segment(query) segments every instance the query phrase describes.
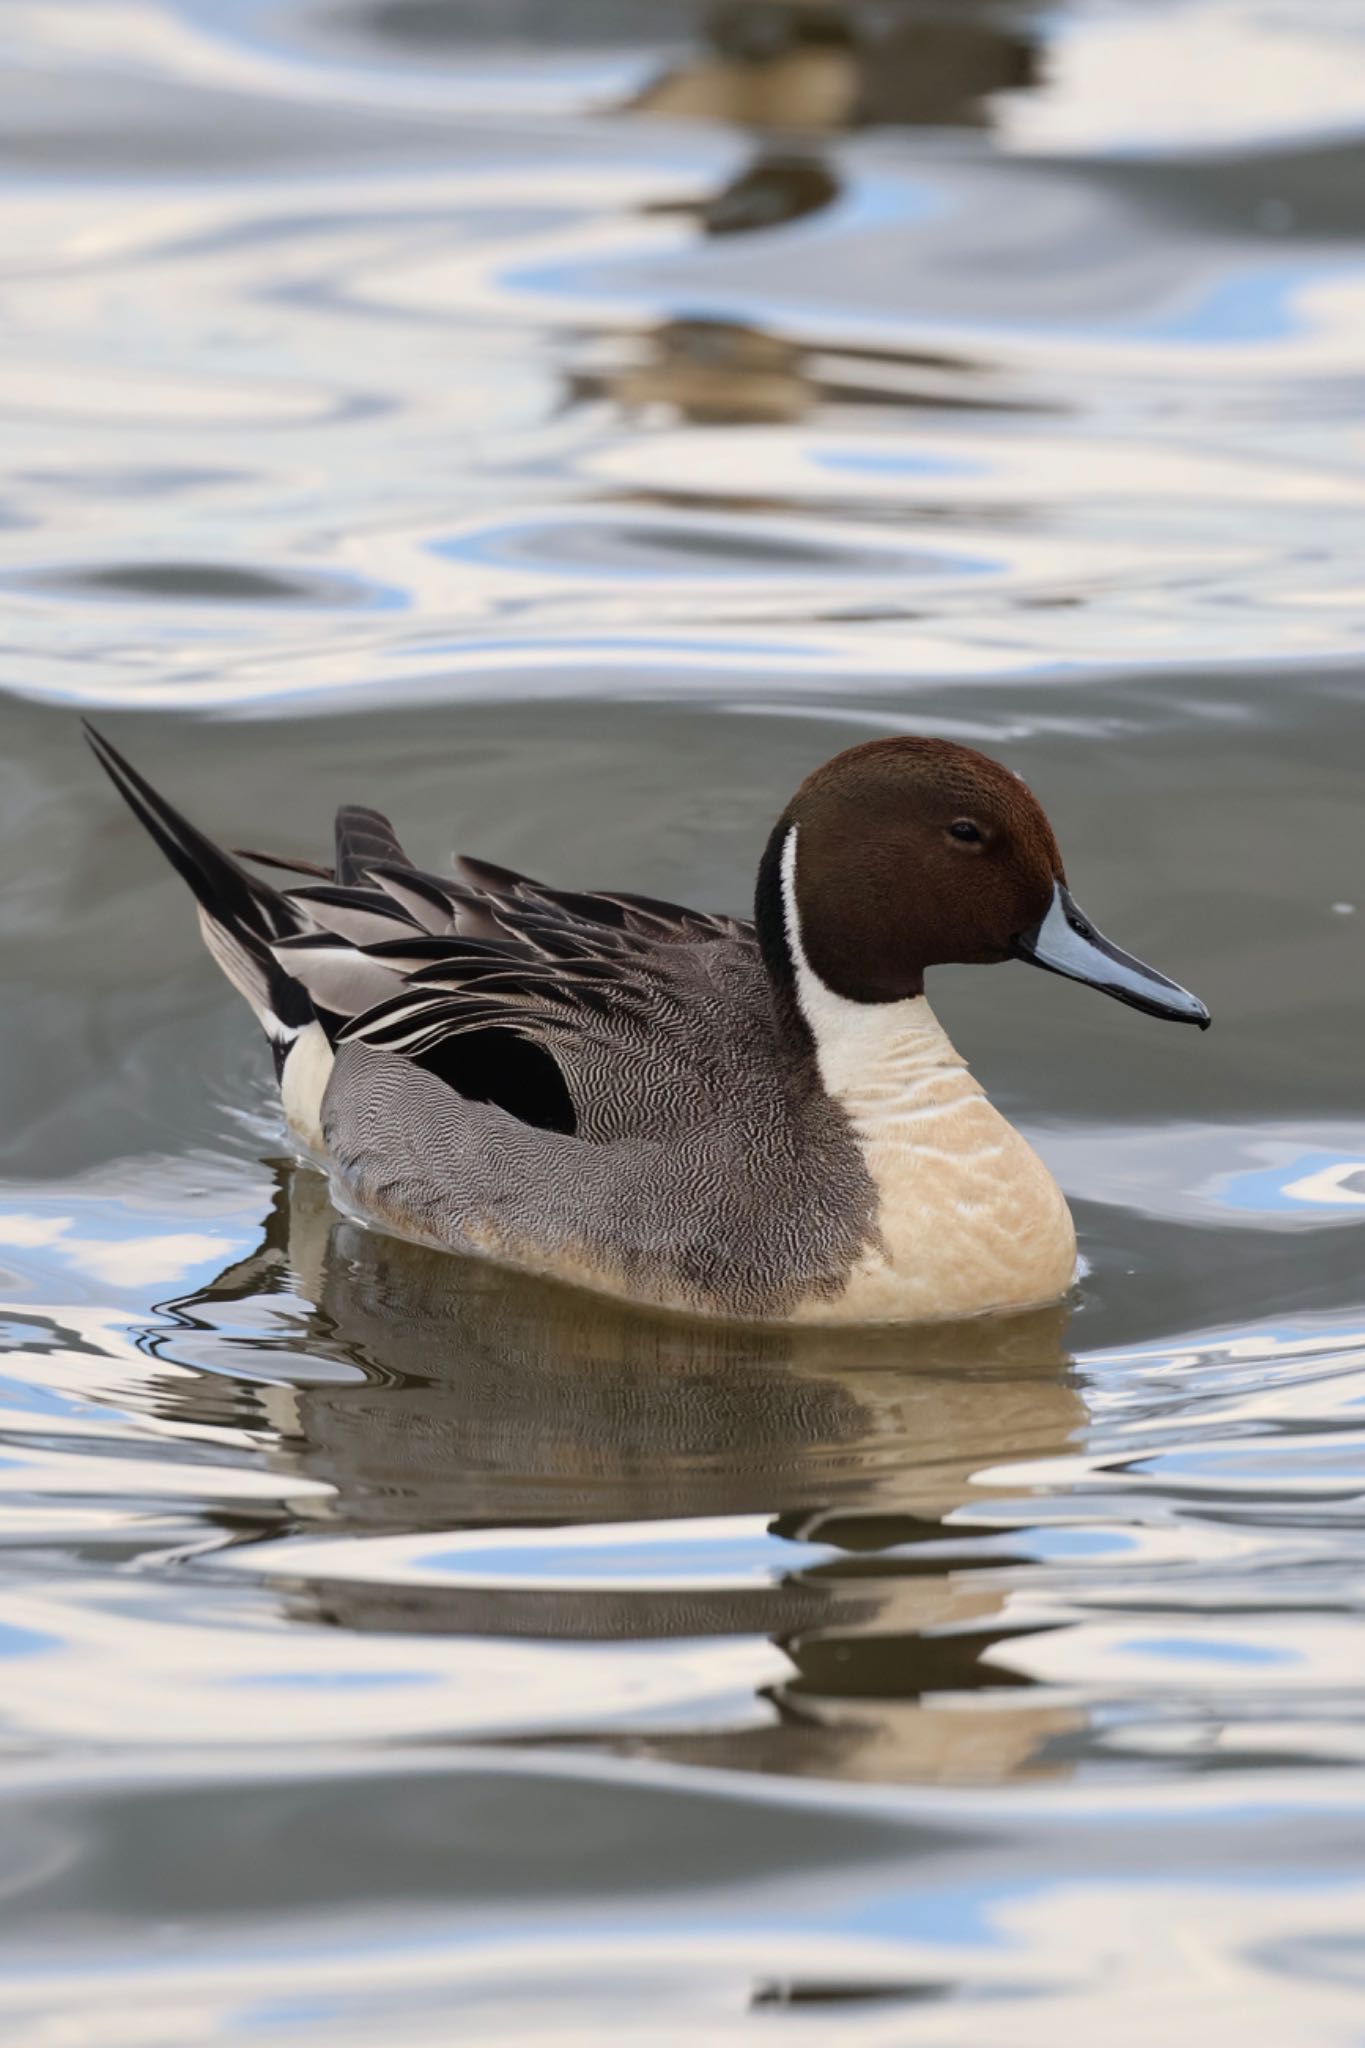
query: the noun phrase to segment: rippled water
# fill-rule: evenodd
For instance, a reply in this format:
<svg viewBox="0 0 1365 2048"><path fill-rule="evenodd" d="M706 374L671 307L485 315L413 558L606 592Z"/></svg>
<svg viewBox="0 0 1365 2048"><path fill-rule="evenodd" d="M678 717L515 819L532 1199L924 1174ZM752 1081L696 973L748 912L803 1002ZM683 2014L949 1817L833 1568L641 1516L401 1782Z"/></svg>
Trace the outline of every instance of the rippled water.
<svg viewBox="0 0 1365 2048"><path fill-rule="evenodd" d="M195 2043L750 2042L780 2031L838 2044L1358 2044L1365 2039L1365 1103L1360 1084L1365 437L1365 17L1334 1L917 9L461 0L9 0L0 84L3 721L0 1064L0 2029L14 2048L195 2048ZM341 1220L285 1145L255 1028L201 951L183 894L79 748L72 707L88 708L211 831L316 851L338 798L382 803L430 861L456 842L498 861L743 909L766 824L804 772L853 737L915 727L981 742L1021 769L1051 809L1078 894L1108 930L1208 997L1218 1028L1199 1041L1037 975L945 973L940 1013L1072 1194L1089 1269L1076 1309L931 1333L764 1334L662 1321L393 1243Z"/></svg>

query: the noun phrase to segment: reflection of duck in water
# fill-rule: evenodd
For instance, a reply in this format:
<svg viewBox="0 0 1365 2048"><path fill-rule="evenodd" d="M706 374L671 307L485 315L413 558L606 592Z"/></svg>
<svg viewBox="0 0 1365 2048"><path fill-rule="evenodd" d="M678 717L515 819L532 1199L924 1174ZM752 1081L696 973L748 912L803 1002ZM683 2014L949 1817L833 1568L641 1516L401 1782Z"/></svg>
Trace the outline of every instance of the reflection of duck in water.
<svg viewBox="0 0 1365 2048"><path fill-rule="evenodd" d="M680 317L651 325L593 335L568 382L571 399L607 399L628 412L675 414L693 425L782 425L803 420L825 408L921 409L997 413L1035 412L1040 406L1018 386L1009 386L983 361L942 351L853 347L846 342L804 343L741 322L701 317Z"/></svg>
<svg viewBox="0 0 1365 2048"><path fill-rule="evenodd" d="M336 1489L332 1499L306 1503L317 1537L335 1534L334 1563L292 1578L286 1549L274 1582L295 1621L358 1630L580 1642L768 1636L781 1642L793 1676L738 1732L659 1737L659 1752L742 1767L895 1776L994 1776L1013 1771L1075 1717L1033 1702L1001 1662L1013 1635L998 1536L951 1520L963 1505L992 1499L973 1479L982 1468L1064 1452L1086 1421L1063 1348L1064 1308L899 1332L765 1330L650 1316L606 1300L381 1237L335 1216L320 1175L286 1166L262 1250L174 1309L195 1359L242 1372L269 1342L271 1296L305 1318L288 1348L362 1369L364 1379L238 1391L276 1435L275 1461ZM457 1536L442 1546L451 1561L419 1582L348 1570L358 1534L644 1523L639 1543L677 1558L671 1570L644 1569L631 1585L629 1542L600 1585L565 1572L512 1584L461 1583ZM220 1411L223 1379L164 1380L162 1403L181 1420ZM731 1584L715 1583L707 1545L717 1517L745 1552ZM171 1334L158 1348L174 1357L185 1340Z"/></svg>
<svg viewBox="0 0 1365 2048"><path fill-rule="evenodd" d="M1058 1304L1021 1315L852 1332L768 1328L653 1315L596 1296L372 1233L335 1214L322 1177L308 1168L281 1167L282 1184L262 1249L176 1308L183 1320L231 1331L233 1301L288 1292L307 1303L303 1350L362 1368L365 1380L260 1391L287 1458L339 1490L328 1517L381 1528L769 1513L806 1516L854 1505L936 1525L966 1498L983 1463L1052 1454L1084 1420L1061 1343L1069 1310ZM263 1346L254 1320L247 1337L219 1336L224 1360L249 1361Z"/></svg>
<svg viewBox="0 0 1365 2048"><path fill-rule="evenodd" d="M1037 39L1021 26L1004 24L997 9L978 9L961 0L952 6L868 10L827 4L827 0L721 0L704 19L705 49L665 73L630 103L631 109L674 119L701 119L794 132L821 133L873 124L917 126L985 126L993 94L1035 86L1040 76Z"/></svg>
<svg viewBox="0 0 1365 2048"><path fill-rule="evenodd" d="M593 399L605 396L632 414L663 408L697 425L782 424L801 419L818 403L819 395L807 370L806 352L794 343L740 323L703 319L677 319L620 337L597 350L598 364L579 368L571 379L571 397Z"/></svg>
<svg viewBox="0 0 1365 2048"><path fill-rule="evenodd" d="M716 238L764 231L799 221L824 210L838 197L842 185L833 168L818 156L807 152L765 150L759 153L739 174L715 192L697 200L652 201L643 211L651 217L677 216L694 220L706 238Z"/></svg>
<svg viewBox="0 0 1365 2048"><path fill-rule="evenodd" d="M803 419L823 406L919 408L1010 412L1039 409L1036 398L1002 384L998 369L958 351L854 346L845 338L801 341L738 320L682 313L674 318L614 331L599 325L586 341L568 385L573 400L607 398L634 414L662 408L698 425L783 424ZM642 210L647 217L692 222L707 239L771 231L819 214L839 197L842 183L833 165L807 149L763 149L731 180L713 192L650 202Z"/></svg>
<svg viewBox="0 0 1365 2048"><path fill-rule="evenodd" d="M580 370L571 381L574 397L607 395L632 413L663 406L698 424L783 423L803 417L819 400L801 345L738 321L680 317L628 334L626 362L604 362L600 371ZM764 152L719 191L698 198L651 203L645 214L694 221L707 238L763 231L798 220L826 208L839 193L839 180L817 157L789 152Z"/></svg>

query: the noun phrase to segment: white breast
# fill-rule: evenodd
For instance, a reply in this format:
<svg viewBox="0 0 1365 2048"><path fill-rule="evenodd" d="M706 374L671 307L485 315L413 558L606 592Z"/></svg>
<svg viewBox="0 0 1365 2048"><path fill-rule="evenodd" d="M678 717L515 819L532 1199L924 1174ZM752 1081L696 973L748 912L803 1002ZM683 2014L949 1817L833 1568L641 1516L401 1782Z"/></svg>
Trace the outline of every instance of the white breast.
<svg viewBox="0 0 1365 2048"><path fill-rule="evenodd" d="M857 1003L833 993L812 969L802 943L796 888L797 828L790 828L782 858L784 916L800 1007L813 1036L821 1078L828 1093L844 1107L879 1196L880 1245L861 1260L837 1302L811 1302L802 1315L809 1320L875 1320L953 1316L1055 1300L1072 1283L1076 1260L1074 1228L1061 1190L1030 1146L991 1105L922 996L891 1003Z"/></svg>

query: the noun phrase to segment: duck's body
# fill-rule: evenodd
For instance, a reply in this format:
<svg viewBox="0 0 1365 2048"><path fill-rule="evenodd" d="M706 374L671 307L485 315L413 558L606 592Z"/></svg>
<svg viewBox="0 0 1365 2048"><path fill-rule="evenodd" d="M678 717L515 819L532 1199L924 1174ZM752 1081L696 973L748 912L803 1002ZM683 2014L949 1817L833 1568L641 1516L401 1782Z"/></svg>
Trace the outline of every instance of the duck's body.
<svg viewBox="0 0 1365 2048"><path fill-rule="evenodd" d="M715 1032L702 1047L677 1037L656 1061L644 1057L612 1094L608 1133L598 1140L530 1127L496 1104L466 1100L438 1079L362 1042L340 1047L312 1125L298 1125L360 1212L422 1242L491 1257L653 1306L748 1319L818 1322L916 1320L1054 1300L1074 1278L1076 1240L1063 1195L1035 1153L988 1102L920 997L904 1006L878 1062L863 1068L847 1106L811 1073L784 1073L761 966L754 947L716 940L660 975L687 995L718 993Z"/></svg>
<svg viewBox="0 0 1365 2048"><path fill-rule="evenodd" d="M927 758L953 812L964 804L963 761L1005 778L998 765L942 742L886 742L842 756L807 784L768 841L753 924L623 894L563 892L467 859L448 880L416 870L379 813L343 810L331 876L277 892L206 840L98 739L103 765L195 892L209 949L251 1002L272 1040L289 1126L326 1163L347 1206L407 1237L543 1272L648 1305L738 1319L839 1322L919 1320L1031 1305L1058 1297L1075 1276L1075 1235L1063 1195L1035 1153L990 1104L927 1006L921 972L935 957L999 958L989 920L1002 916L1025 955L1075 975L1040 943L1061 869L1047 825L1039 877L976 875L956 921L966 935L946 954L929 918L908 948L903 927L877 945L879 868L864 876L858 897L832 907L827 884L855 836L887 840L878 812L905 799L906 766L922 781ZM1194 999L1107 949L1142 987L1107 985L1130 1000L1200 1021ZM1042 814L1015 778L991 786L1000 838ZM927 887L939 852L926 838L917 873ZM852 785L839 770L863 756Z"/></svg>

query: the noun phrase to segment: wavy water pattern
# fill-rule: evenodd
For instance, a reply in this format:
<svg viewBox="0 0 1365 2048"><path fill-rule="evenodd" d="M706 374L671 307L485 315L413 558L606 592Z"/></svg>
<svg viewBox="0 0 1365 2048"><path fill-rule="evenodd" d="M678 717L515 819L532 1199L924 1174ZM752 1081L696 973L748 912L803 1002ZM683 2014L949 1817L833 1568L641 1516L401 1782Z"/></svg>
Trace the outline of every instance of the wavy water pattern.
<svg viewBox="0 0 1365 2048"><path fill-rule="evenodd" d="M786 2028L853 2048L1246 2043L1351 2048L1362 2039L1365 1815L1365 1141L1359 1063L1365 330L1365 23L1338 0L868 7L672 0L10 0L0 81L0 421L0 959L0 2028L8 2048L487 2042L742 2044ZM228 842L319 854L338 799L381 803L424 861L460 846L515 867L744 911L767 824L814 763L854 739L918 728L998 751L1047 801L1077 894L1107 930L1208 999L1217 1028L1198 1042L1022 968L944 974L934 1000L981 1076L1054 1166L1077 1212L1085 1274L1074 1301L1032 1315L907 1332L736 1330L658 1318L388 1241L343 1218L286 1144L258 1036L202 953L179 887L94 778L73 708L93 709L186 812Z"/></svg>

